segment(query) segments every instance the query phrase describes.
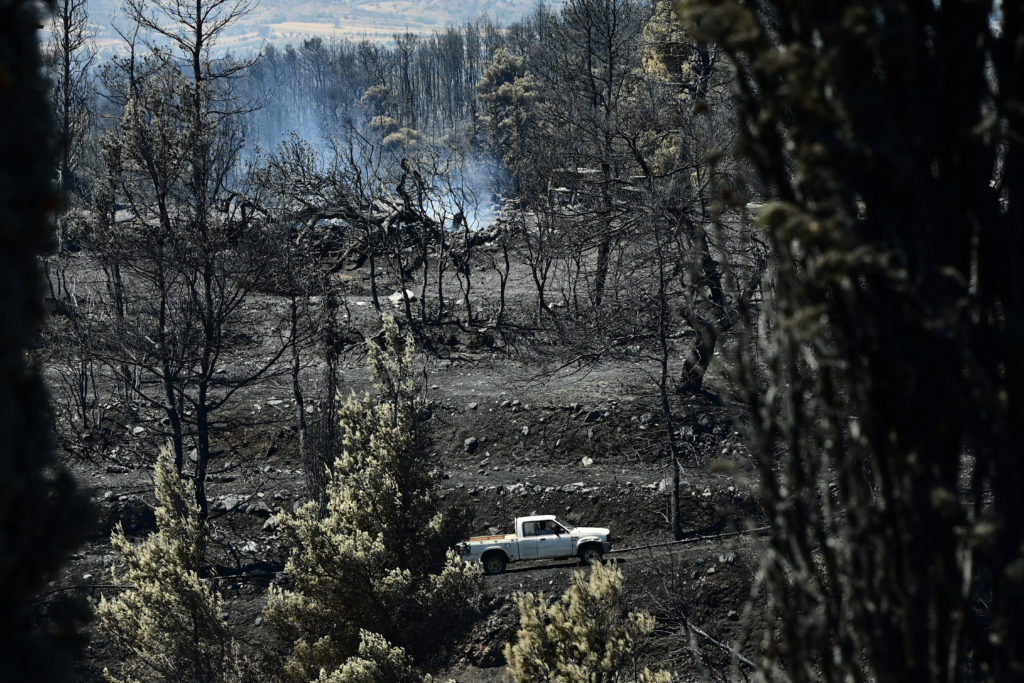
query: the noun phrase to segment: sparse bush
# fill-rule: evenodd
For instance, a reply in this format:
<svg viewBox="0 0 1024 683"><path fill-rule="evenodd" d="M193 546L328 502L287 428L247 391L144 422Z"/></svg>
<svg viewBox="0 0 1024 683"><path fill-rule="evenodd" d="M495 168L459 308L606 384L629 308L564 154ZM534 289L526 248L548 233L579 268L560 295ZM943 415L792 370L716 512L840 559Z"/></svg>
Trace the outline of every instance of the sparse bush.
<svg viewBox="0 0 1024 683"><path fill-rule="evenodd" d="M105 671L108 680L185 681L222 681L238 679L234 647L220 615L221 598L198 573L203 560L206 538L192 484L176 474L172 450L166 448L161 451L156 468L157 531L139 545L133 544L119 527L112 536L112 544L120 552L126 566L124 573L114 571L113 582L122 590L115 598L101 600L96 610L100 629L121 663L116 673Z"/></svg>
<svg viewBox="0 0 1024 683"><path fill-rule="evenodd" d="M284 668L288 680L311 680L332 671L341 676L347 659L368 647L367 634L401 645L436 643L438 635L456 626L475 610L480 588L479 570L445 550L463 532L457 516L442 512L430 492L438 475L430 467L422 425L424 407L416 392L411 338L402 336L394 319L386 319L381 337L370 353L379 399L350 399L340 411L343 453L336 461L329 486L326 514L321 518L319 506L312 502L282 521L282 529L293 550L286 568L291 588L272 592L267 614L295 647Z"/></svg>
<svg viewBox="0 0 1024 683"><path fill-rule="evenodd" d="M504 648L509 672L515 683L546 681L558 683L612 683L631 680L646 683L668 683L672 676L664 670L652 671L638 666L638 648L654 628L655 619L643 611L626 613L622 600L622 575L618 568L595 564L589 575L581 571L574 572L572 584L559 601L547 607L543 597L529 593L517 595L516 600L520 613L520 626L517 640Z"/></svg>

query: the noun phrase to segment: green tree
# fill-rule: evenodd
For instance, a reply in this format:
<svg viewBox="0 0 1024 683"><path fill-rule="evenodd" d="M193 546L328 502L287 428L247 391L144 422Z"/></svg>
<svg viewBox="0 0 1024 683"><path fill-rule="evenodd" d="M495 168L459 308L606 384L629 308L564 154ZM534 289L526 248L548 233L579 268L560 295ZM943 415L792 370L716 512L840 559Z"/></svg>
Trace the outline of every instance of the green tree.
<svg viewBox="0 0 1024 683"><path fill-rule="evenodd" d="M983 0L821 2L816 0L685 0L678 6L693 35L721 45L737 68L743 149L774 196L759 216L776 258L763 366L751 350L740 359L746 369L764 497L774 523L764 567L770 617L763 664L767 676L792 680L1016 680L1024 676L1024 480L1024 367L1021 229L1024 217L1024 3ZM758 371L767 371L766 387L757 380Z"/></svg>
<svg viewBox="0 0 1024 683"><path fill-rule="evenodd" d="M571 586L558 601L548 606L543 597L529 593L516 595L516 600L520 613L520 626L516 641L505 646L509 674L516 683L547 681L555 683L615 683L633 680L643 683L668 683L672 676L664 670L652 671L638 666L638 648L654 628L655 619L645 612L626 612L623 602L622 574L616 567L595 564L588 575L581 571L574 572Z"/></svg>
<svg viewBox="0 0 1024 683"><path fill-rule="evenodd" d="M156 466L157 530L139 545L133 544L119 527L112 536L112 543L126 565L123 573L113 570L113 581L122 591L110 599L102 598L96 610L100 630L107 639L120 664L117 672L104 671L109 680L186 681L222 681L231 679L233 672L233 645L226 627L221 618L221 598L198 573L203 565L206 540L205 524L200 520L193 484L177 474L172 448L161 450Z"/></svg>
<svg viewBox="0 0 1024 683"><path fill-rule="evenodd" d="M522 175L525 170L528 151L527 140L531 127L535 125L532 115L533 107L539 97L539 82L526 70L526 58L511 54L506 48L498 48L476 86L483 107L482 120L487 124L493 150L503 160L511 175L513 193L518 194L522 189Z"/></svg>
<svg viewBox="0 0 1024 683"><path fill-rule="evenodd" d="M14 680L66 680L69 676L70 656L77 641L72 623L58 617L70 615L65 601L49 601L43 622L37 622L39 604L34 598L59 569L69 551L77 546L91 517L68 472L54 460L47 400L37 368L26 362L34 334L43 317L39 257L52 237L51 215L60 205L60 194L51 179L56 162L53 125L39 51L40 4L26 0L0 1L0 314L5 323L0 334L0 521L0 632L0 660L5 663L4 676Z"/></svg>
<svg viewBox="0 0 1024 683"><path fill-rule="evenodd" d="M394 319L385 318L383 331L370 348L370 364L375 376L377 398L350 399L340 410L343 453L336 459L328 487L326 513L313 501L281 522L292 551L286 569L291 587L271 593L268 614L295 647L284 668L287 679L307 681L338 670L358 650L367 630L398 646L418 646L411 654L417 656L436 649L437 635L447 632L475 611L480 589L479 570L446 549L463 534L459 517L442 511L431 492L439 474L431 468L423 427L425 409L416 391L412 337L402 335Z"/></svg>

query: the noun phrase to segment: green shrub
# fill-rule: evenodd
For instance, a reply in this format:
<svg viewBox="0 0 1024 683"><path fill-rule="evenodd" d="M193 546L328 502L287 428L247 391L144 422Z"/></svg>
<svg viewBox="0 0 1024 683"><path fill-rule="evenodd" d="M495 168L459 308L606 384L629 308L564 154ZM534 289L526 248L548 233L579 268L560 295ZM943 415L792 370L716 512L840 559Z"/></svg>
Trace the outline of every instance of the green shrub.
<svg viewBox="0 0 1024 683"><path fill-rule="evenodd" d="M517 640L504 648L509 674L516 683L547 681L554 683L614 683L631 680L643 683L669 683L672 675L662 670L640 669L637 661L638 649L654 628L655 619L644 612L626 612L623 605L622 574L617 568L594 564L589 576L580 570L574 573L571 586L557 602L547 607L543 597L528 593L516 595L516 600L520 613L520 625Z"/></svg>
<svg viewBox="0 0 1024 683"><path fill-rule="evenodd" d="M283 517L281 528L292 549L286 569L290 587L272 590L267 616L295 646L285 665L285 678L302 682L345 673L348 659L367 648L380 653L379 642L419 647L413 657L436 650L439 635L464 622L479 607L480 569L467 564L446 548L462 533L458 517L442 511L431 492L439 474L431 468L423 430L424 407L416 392L412 340L401 335L396 322L387 319L378 344L371 346L370 363L375 375L377 398L351 399L340 409L343 451L330 474L325 514L312 502L293 515Z"/></svg>
<svg viewBox="0 0 1024 683"><path fill-rule="evenodd" d="M221 618L221 599L208 582L200 578L206 539L205 525L200 521L193 485L176 474L172 450L165 448L159 455L156 471L157 522L158 530L138 545L133 544L119 527L112 536L112 543L121 555L125 569L113 571L113 583L121 589L114 598L101 600L96 610L99 627L120 663L117 672L104 671L109 681L223 681L239 679L235 647Z"/></svg>

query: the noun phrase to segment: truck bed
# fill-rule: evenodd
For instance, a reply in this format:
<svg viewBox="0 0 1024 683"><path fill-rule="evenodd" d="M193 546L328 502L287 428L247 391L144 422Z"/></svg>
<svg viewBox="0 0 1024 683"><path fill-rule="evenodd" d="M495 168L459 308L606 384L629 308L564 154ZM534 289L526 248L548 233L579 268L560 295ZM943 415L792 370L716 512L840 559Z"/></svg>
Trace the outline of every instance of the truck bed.
<svg viewBox="0 0 1024 683"><path fill-rule="evenodd" d="M470 538L468 542L478 542L500 540L506 540L510 536L515 536L513 535L498 534L500 535L479 536Z"/></svg>

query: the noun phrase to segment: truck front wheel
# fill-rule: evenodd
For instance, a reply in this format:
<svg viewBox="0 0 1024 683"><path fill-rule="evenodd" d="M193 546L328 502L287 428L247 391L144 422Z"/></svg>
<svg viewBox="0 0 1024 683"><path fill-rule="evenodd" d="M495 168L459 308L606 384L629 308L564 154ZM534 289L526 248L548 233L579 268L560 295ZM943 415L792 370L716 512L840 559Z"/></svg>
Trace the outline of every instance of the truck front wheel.
<svg viewBox="0 0 1024 683"><path fill-rule="evenodd" d="M500 574L504 571L507 561L505 555L499 552L493 552L487 554L482 558L482 562L485 573L489 575L495 575Z"/></svg>
<svg viewBox="0 0 1024 683"><path fill-rule="evenodd" d="M582 563L586 565L590 565L601 562L602 558L602 552L600 547L596 545L588 545L579 550L579 556Z"/></svg>

